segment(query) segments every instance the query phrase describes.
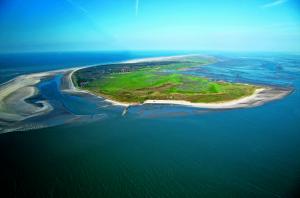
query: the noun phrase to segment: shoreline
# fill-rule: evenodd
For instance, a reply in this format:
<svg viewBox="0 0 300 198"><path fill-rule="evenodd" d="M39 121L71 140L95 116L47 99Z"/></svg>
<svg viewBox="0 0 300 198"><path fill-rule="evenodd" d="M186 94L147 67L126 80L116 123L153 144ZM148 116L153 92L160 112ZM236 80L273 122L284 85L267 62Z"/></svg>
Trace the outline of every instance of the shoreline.
<svg viewBox="0 0 300 198"><path fill-rule="evenodd" d="M280 99L288 95L292 91L287 89L267 86L260 88L256 89L253 94L233 100L229 101L225 101L216 103L195 103L187 101L181 100L147 100L142 103L129 103L117 101L91 92L90 91L81 89L75 86L72 79L72 75L78 70L82 69L87 67L83 67L79 68L76 68L68 74L68 79L70 82L69 90L65 90L80 93L84 93L92 95L102 99L107 102L113 105L126 107L143 105L146 104L150 104L173 105L178 105L191 107L213 109L227 109L242 108L253 107L262 105L267 102ZM136 59L120 62L121 63L138 63L146 61L153 61L170 60L183 57L188 57L197 55L196 53L191 55L166 56L158 57L152 57L146 58Z"/></svg>
<svg viewBox="0 0 300 198"><path fill-rule="evenodd" d="M181 100L147 100L142 104L164 104L181 105L193 107L204 108L218 109L231 108L239 108L236 106L242 103L246 103L255 98L256 98L259 93L266 90L266 88L259 88L254 91L254 93L248 96L242 97L241 98L228 101L224 101L211 103L195 103L187 101Z"/></svg>
<svg viewBox="0 0 300 198"><path fill-rule="evenodd" d="M229 101L225 101L216 103L195 103L187 101L181 100L147 100L142 103L132 103L120 102L115 100L109 99L103 96L94 94L89 91L85 90L77 90L74 92L86 93L97 97L103 99L107 102L113 105L127 107L133 106L150 105L178 105L182 106L198 108L213 109L226 109L247 108L260 106L268 102L280 99L290 94L291 90L284 89L273 87L262 88L256 89L252 95L243 97L242 98Z"/></svg>
<svg viewBox="0 0 300 198"><path fill-rule="evenodd" d="M104 62L100 64L88 65L69 68L21 75L0 84L0 121L3 126L0 126L0 133L18 130L23 130L22 126L27 130L26 120L46 115L56 110L56 106L45 99L41 98L33 101L29 99L39 94L38 85L43 80L54 77L58 75L62 75L59 90L67 94L76 95L79 97L85 97L87 98L92 96L101 101L105 102L105 106L119 106L123 109L122 116L124 116L127 112L129 107L135 107L143 105L174 105L197 108L210 109L225 109L248 108L262 105L265 103L282 98L292 92L292 89L287 88L273 87L266 85L258 85L258 87L253 94L234 100L215 103L193 103L188 101L174 100L147 100L142 103L131 103L121 102L111 99L109 95L106 96L88 91L75 86L72 79L73 74L78 70L90 67L105 65ZM183 56L170 56L168 57L161 57L137 59L131 60L130 62L159 61L168 59L169 60ZM129 62L124 60L124 62L114 62L109 64L115 64ZM184 55L184 57L189 56L195 56L193 55Z"/></svg>
<svg viewBox="0 0 300 198"><path fill-rule="evenodd" d="M60 70L56 70L36 73L20 75L0 85L0 119L8 121L21 121L33 117L45 114L53 110L53 108L49 102L44 100L36 101L35 104L26 102L26 99L30 98L38 94L38 89L37 91L36 85L41 82L42 79L59 74L63 74L73 69L62 69ZM35 105L40 104L41 106Z"/></svg>
<svg viewBox="0 0 300 198"><path fill-rule="evenodd" d="M125 107L156 104L167 105L178 105L198 108L217 109L223 109L244 108L258 106L270 101L276 100L282 98L292 92L290 89L282 88L278 87L262 86L254 91L252 95L229 101L214 103L196 103L180 100L147 100L142 103L129 103L116 101L106 96L96 94L89 91L81 89L75 86L72 79L73 74L80 69L96 66L100 66L103 64L95 64L93 65L83 66L57 70L21 75L1 84L0 85L0 119L11 121L21 121L31 117L33 117L45 114L53 110L52 105L47 101L41 100L35 102L36 104L26 102L27 99L32 97L38 93L36 86L42 79L59 74L63 74L63 81L60 87L61 91L93 95L113 105ZM182 57L195 56L194 54L192 55L188 55L168 56L144 58L118 62L116 63L135 63L147 61L156 61L176 59ZM35 105L39 103L41 106Z"/></svg>

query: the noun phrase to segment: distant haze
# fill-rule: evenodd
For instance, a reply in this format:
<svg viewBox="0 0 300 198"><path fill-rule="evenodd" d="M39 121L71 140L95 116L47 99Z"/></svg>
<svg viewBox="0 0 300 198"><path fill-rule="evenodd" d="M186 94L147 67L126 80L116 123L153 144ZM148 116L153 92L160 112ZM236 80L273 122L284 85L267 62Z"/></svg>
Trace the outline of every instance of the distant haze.
<svg viewBox="0 0 300 198"><path fill-rule="evenodd" d="M79 51L102 50L219 50L242 51L300 51L300 6L297 0L253 0L249 1L223 0L209 0L205 1L193 0L120 0L116 1L98 0L45 0L41 1L33 0L2 0L0 4L0 52L31 51Z"/></svg>

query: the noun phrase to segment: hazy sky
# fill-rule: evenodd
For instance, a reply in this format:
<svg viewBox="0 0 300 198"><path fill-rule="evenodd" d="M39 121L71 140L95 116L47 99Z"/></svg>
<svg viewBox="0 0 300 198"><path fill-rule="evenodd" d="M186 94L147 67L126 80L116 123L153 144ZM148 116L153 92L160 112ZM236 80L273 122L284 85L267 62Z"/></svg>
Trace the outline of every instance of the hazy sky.
<svg viewBox="0 0 300 198"><path fill-rule="evenodd" d="M0 52L19 51L49 51L78 50L82 51L91 50L215 50L286 51L300 51L300 3L294 0L176 0L0 0Z"/></svg>

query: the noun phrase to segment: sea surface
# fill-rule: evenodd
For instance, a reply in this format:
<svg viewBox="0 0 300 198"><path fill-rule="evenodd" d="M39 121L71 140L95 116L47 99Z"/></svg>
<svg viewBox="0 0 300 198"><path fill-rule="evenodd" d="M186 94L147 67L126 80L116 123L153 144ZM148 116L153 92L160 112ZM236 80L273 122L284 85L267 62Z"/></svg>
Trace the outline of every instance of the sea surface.
<svg viewBox="0 0 300 198"><path fill-rule="evenodd" d="M204 54L216 56L220 61L217 63L182 72L220 80L286 87L293 89L292 93L283 99L271 102L258 107L230 110L212 110L170 105L146 105L129 108L127 113L123 116L124 107L110 105L98 98L91 96L82 97L61 92L59 88L62 76L58 75L52 78L43 80L38 86L40 93L38 97L48 100L56 109L48 115L30 119L19 125L42 129L19 131L0 134L0 166L1 174L0 197L121 197L168 197L172 198L197 197L213 198L240 197L246 198L299 197L300 177L300 55L285 53L240 53L198 52ZM93 52L0 54L0 83L4 83L18 75L88 65L108 63L138 58L187 54L196 52L176 52Z"/></svg>

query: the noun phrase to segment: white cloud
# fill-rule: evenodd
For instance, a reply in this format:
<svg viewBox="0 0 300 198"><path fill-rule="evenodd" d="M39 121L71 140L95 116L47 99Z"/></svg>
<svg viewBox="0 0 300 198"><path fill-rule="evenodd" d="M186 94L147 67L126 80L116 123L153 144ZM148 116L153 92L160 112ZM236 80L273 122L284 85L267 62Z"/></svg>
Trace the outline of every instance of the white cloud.
<svg viewBox="0 0 300 198"><path fill-rule="evenodd" d="M268 8L280 5L287 2L289 0L275 0L275 1L265 4L260 7L264 8Z"/></svg>

